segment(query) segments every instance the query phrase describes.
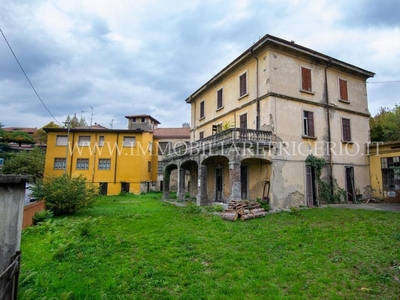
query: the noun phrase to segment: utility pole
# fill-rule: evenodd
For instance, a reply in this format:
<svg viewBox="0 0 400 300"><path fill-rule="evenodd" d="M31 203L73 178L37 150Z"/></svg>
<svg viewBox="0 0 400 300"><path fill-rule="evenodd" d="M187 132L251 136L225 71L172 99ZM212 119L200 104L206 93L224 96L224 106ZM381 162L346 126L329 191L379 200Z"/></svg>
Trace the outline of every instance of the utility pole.
<svg viewBox="0 0 400 300"><path fill-rule="evenodd" d="M64 174L67 174L67 169L68 153L69 143L70 127L70 122L68 121L64 122L63 122L67 128L67 135L66 152L66 158L65 163Z"/></svg>

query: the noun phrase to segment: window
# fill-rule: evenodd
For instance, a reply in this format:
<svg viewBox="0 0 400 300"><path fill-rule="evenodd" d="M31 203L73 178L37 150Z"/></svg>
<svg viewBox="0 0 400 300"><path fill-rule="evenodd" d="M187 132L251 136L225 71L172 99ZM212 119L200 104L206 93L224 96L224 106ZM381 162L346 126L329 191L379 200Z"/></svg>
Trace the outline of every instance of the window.
<svg viewBox="0 0 400 300"><path fill-rule="evenodd" d="M76 168L78 170L88 170L89 168L89 159L77 159L77 163Z"/></svg>
<svg viewBox="0 0 400 300"><path fill-rule="evenodd" d="M217 109L221 109L223 106L223 90L222 88L218 90L217 93Z"/></svg>
<svg viewBox="0 0 400 300"><path fill-rule="evenodd" d="M151 163L152 162L148 161L148 172L151 172Z"/></svg>
<svg viewBox="0 0 400 300"><path fill-rule="evenodd" d="M204 131L203 131L199 133L199 139L203 139L204 137Z"/></svg>
<svg viewBox="0 0 400 300"><path fill-rule="evenodd" d="M204 101L201 101L200 104L200 119L204 118L205 116L205 105Z"/></svg>
<svg viewBox="0 0 400 300"><path fill-rule="evenodd" d="M68 136L66 135L57 135L56 140L56 146L67 146L68 138Z"/></svg>
<svg viewBox="0 0 400 300"><path fill-rule="evenodd" d="M306 136L313 137L315 136L314 131L314 123L313 112L305 111L303 113L303 123L304 135Z"/></svg>
<svg viewBox="0 0 400 300"><path fill-rule="evenodd" d="M247 93L247 72L239 76L239 97L242 97L246 95Z"/></svg>
<svg viewBox="0 0 400 300"><path fill-rule="evenodd" d="M145 118L143 116L141 119L141 122L145 122Z"/></svg>
<svg viewBox="0 0 400 300"><path fill-rule="evenodd" d="M346 142L350 142L351 140L351 134L350 119L342 118L342 123L343 141Z"/></svg>
<svg viewBox="0 0 400 300"><path fill-rule="evenodd" d="M240 128L243 129L247 129L247 113L240 115Z"/></svg>
<svg viewBox="0 0 400 300"><path fill-rule="evenodd" d="M306 67L301 67L301 89L304 91L312 92L312 86L311 73L311 69L305 68Z"/></svg>
<svg viewBox="0 0 400 300"><path fill-rule="evenodd" d="M389 196L388 192L400 191L400 176L396 174L394 169L392 168L395 167L400 167L400 157L388 157L386 158L381 158L381 167L383 184L383 188L385 195L385 196Z"/></svg>
<svg viewBox="0 0 400 300"><path fill-rule="evenodd" d="M104 136L100 136L99 139L98 145L100 146L104 146Z"/></svg>
<svg viewBox="0 0 400 300"><path fill-rule="evenodd" d="M128 193L130 192L130 183L125 182L121 182L121 192Z"/></svg>
<svg viewBox="0 0 400 300"><path fill-rule="evenodd" d="M339 99L344 101L348 101L348 96L347 81L342 79L339 79Z"/></svg>
<svg viewBox="0 0 400 300"><path fill-rule="evenodd" d="M110 170L110 165L111 159L99 159L98 168L98 170Z"/></svg>
<svg viewBox="0 0 400 300"><path fill-rule="evenodd" d="M88 146L86 147L90 146L90 136L79 136L78 141L78 146Z"/></svg>
<svg viewBox="0 0 400 300"><path fill-rule="evenodd" d="M158 174L163 174L165 166L167 165L167 163L163 161L158 161Z"/></svg>
<svg viewBox="0 0 400 300"><path fill-rule="evenodd" d="M135 137L133 136L124 136L123 139L123 147L134 147L135 145Z"/></svg>
<svg viewBox="0 0 400 300"><path fill-rule="evenodd" d="M166 153L169 153L171 149L171 142L159 142L158 147L159 154L162 155Z"/></svg>
<svg viewBox="0 0 400 300"><path fill-rule="evenodd" d="M66 166L66 158L55 158L54 161L54 169L57 170L65 170Z"/></svg>

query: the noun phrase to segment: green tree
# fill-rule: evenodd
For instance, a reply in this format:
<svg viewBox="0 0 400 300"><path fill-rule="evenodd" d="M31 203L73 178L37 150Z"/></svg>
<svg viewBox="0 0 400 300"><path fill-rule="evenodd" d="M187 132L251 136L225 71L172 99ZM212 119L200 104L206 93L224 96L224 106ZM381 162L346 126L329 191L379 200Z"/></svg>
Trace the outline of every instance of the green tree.
<svg viewBox="0 0 400 300"><path fill-rule="evenodd" d="M39 181L36 185L32 187L32 194L35 199L44 199L46 202L46 208L54 213L54 215L68 215L73 214L82 209L92 207L97 199L99 194L97 188L82 175L74 177L65 174L58 177L47 177L43 180Z"/></svg>
<svg viewBox="0 0 400 300"><path fill-rule="evenodd" d="M386 107L381 107L378 112L375 116L370 118L370 129L371 141L376 142L381 141L386 142L400 140L400 106L396 104L393 109Z"/></svg>
<svg viewBox="0 0 400 300"><path fill-rule="evenodd" d="M69 122L69 124L70 128L83 127L87 126L87 125L84 118L81 117L80 119L77 118L76 113L75 113L72 118L68 115L67 118L65 122Z"/></svg>
<svg viewBox="0 0 400 300"><path fill-rule="evenodd" d="M35 143L33 137L27 133L19 130L17 131L9 132L5 132L2 137L3 137L3 141L7 142L11 142L18 143L20 147L22 143L27 144L33 144Z"/></svg>
<svg viewBox="0 0 400 300"><path fill-rule="evenodd" d="M58 125L53 122L51 122L38 129L33 135L34 141L38 144L42 144L42 145L47 143L47 134L44 130L43 128L58 128L62 127Z"/></svg>
<svg viewBox="0 0 400 300"><path fill-rule="evenodd" d="M44 173L45 153L39 148L35 147L32 151L25 151L17 153L13 156L5 160L2 172L6 174L11 174L32 175L35 181L39 178L42 178Z"/></svg>

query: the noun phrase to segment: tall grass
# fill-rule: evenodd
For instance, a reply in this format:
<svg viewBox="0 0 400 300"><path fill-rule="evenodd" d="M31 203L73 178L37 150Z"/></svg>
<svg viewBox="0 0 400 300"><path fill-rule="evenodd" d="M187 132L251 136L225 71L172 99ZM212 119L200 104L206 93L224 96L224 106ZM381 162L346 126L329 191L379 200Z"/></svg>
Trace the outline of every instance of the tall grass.
<svg viewBox="0 0 400 300"><path fill-rule="evenodd" d="M214 215L203 213L198 214L188 213L184 207L176 207L160 200L160 194L149 194L141 196L128 195L101 198L94 208L83 211L74 217L60 218L24 231L22 241L22 264L19 295L22 299L250 299L398 299L400 295L400 214L387 212L337 209L333 208L315 209L268 215L264 218L241 222L227 222Z"/></svg>

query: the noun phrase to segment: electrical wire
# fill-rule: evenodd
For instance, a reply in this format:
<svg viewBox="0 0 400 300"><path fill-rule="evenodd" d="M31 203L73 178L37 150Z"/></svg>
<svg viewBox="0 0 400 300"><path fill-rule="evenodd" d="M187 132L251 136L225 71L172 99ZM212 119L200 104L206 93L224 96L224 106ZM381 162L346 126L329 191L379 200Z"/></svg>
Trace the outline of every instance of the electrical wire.
<svg viewBox="0 0 400 300"><path fill-rule="evenodd" d="M23 68L14 52L9 43L5 35L1 29L0 30L0 31L4 38L9 48L15 59L22 71L30 85L35 93L37 97L40 101L47 111L56 122L60 125L62 124L54 117L54 116L50 111L41 98L36 90L33 85Z"/></svg>

